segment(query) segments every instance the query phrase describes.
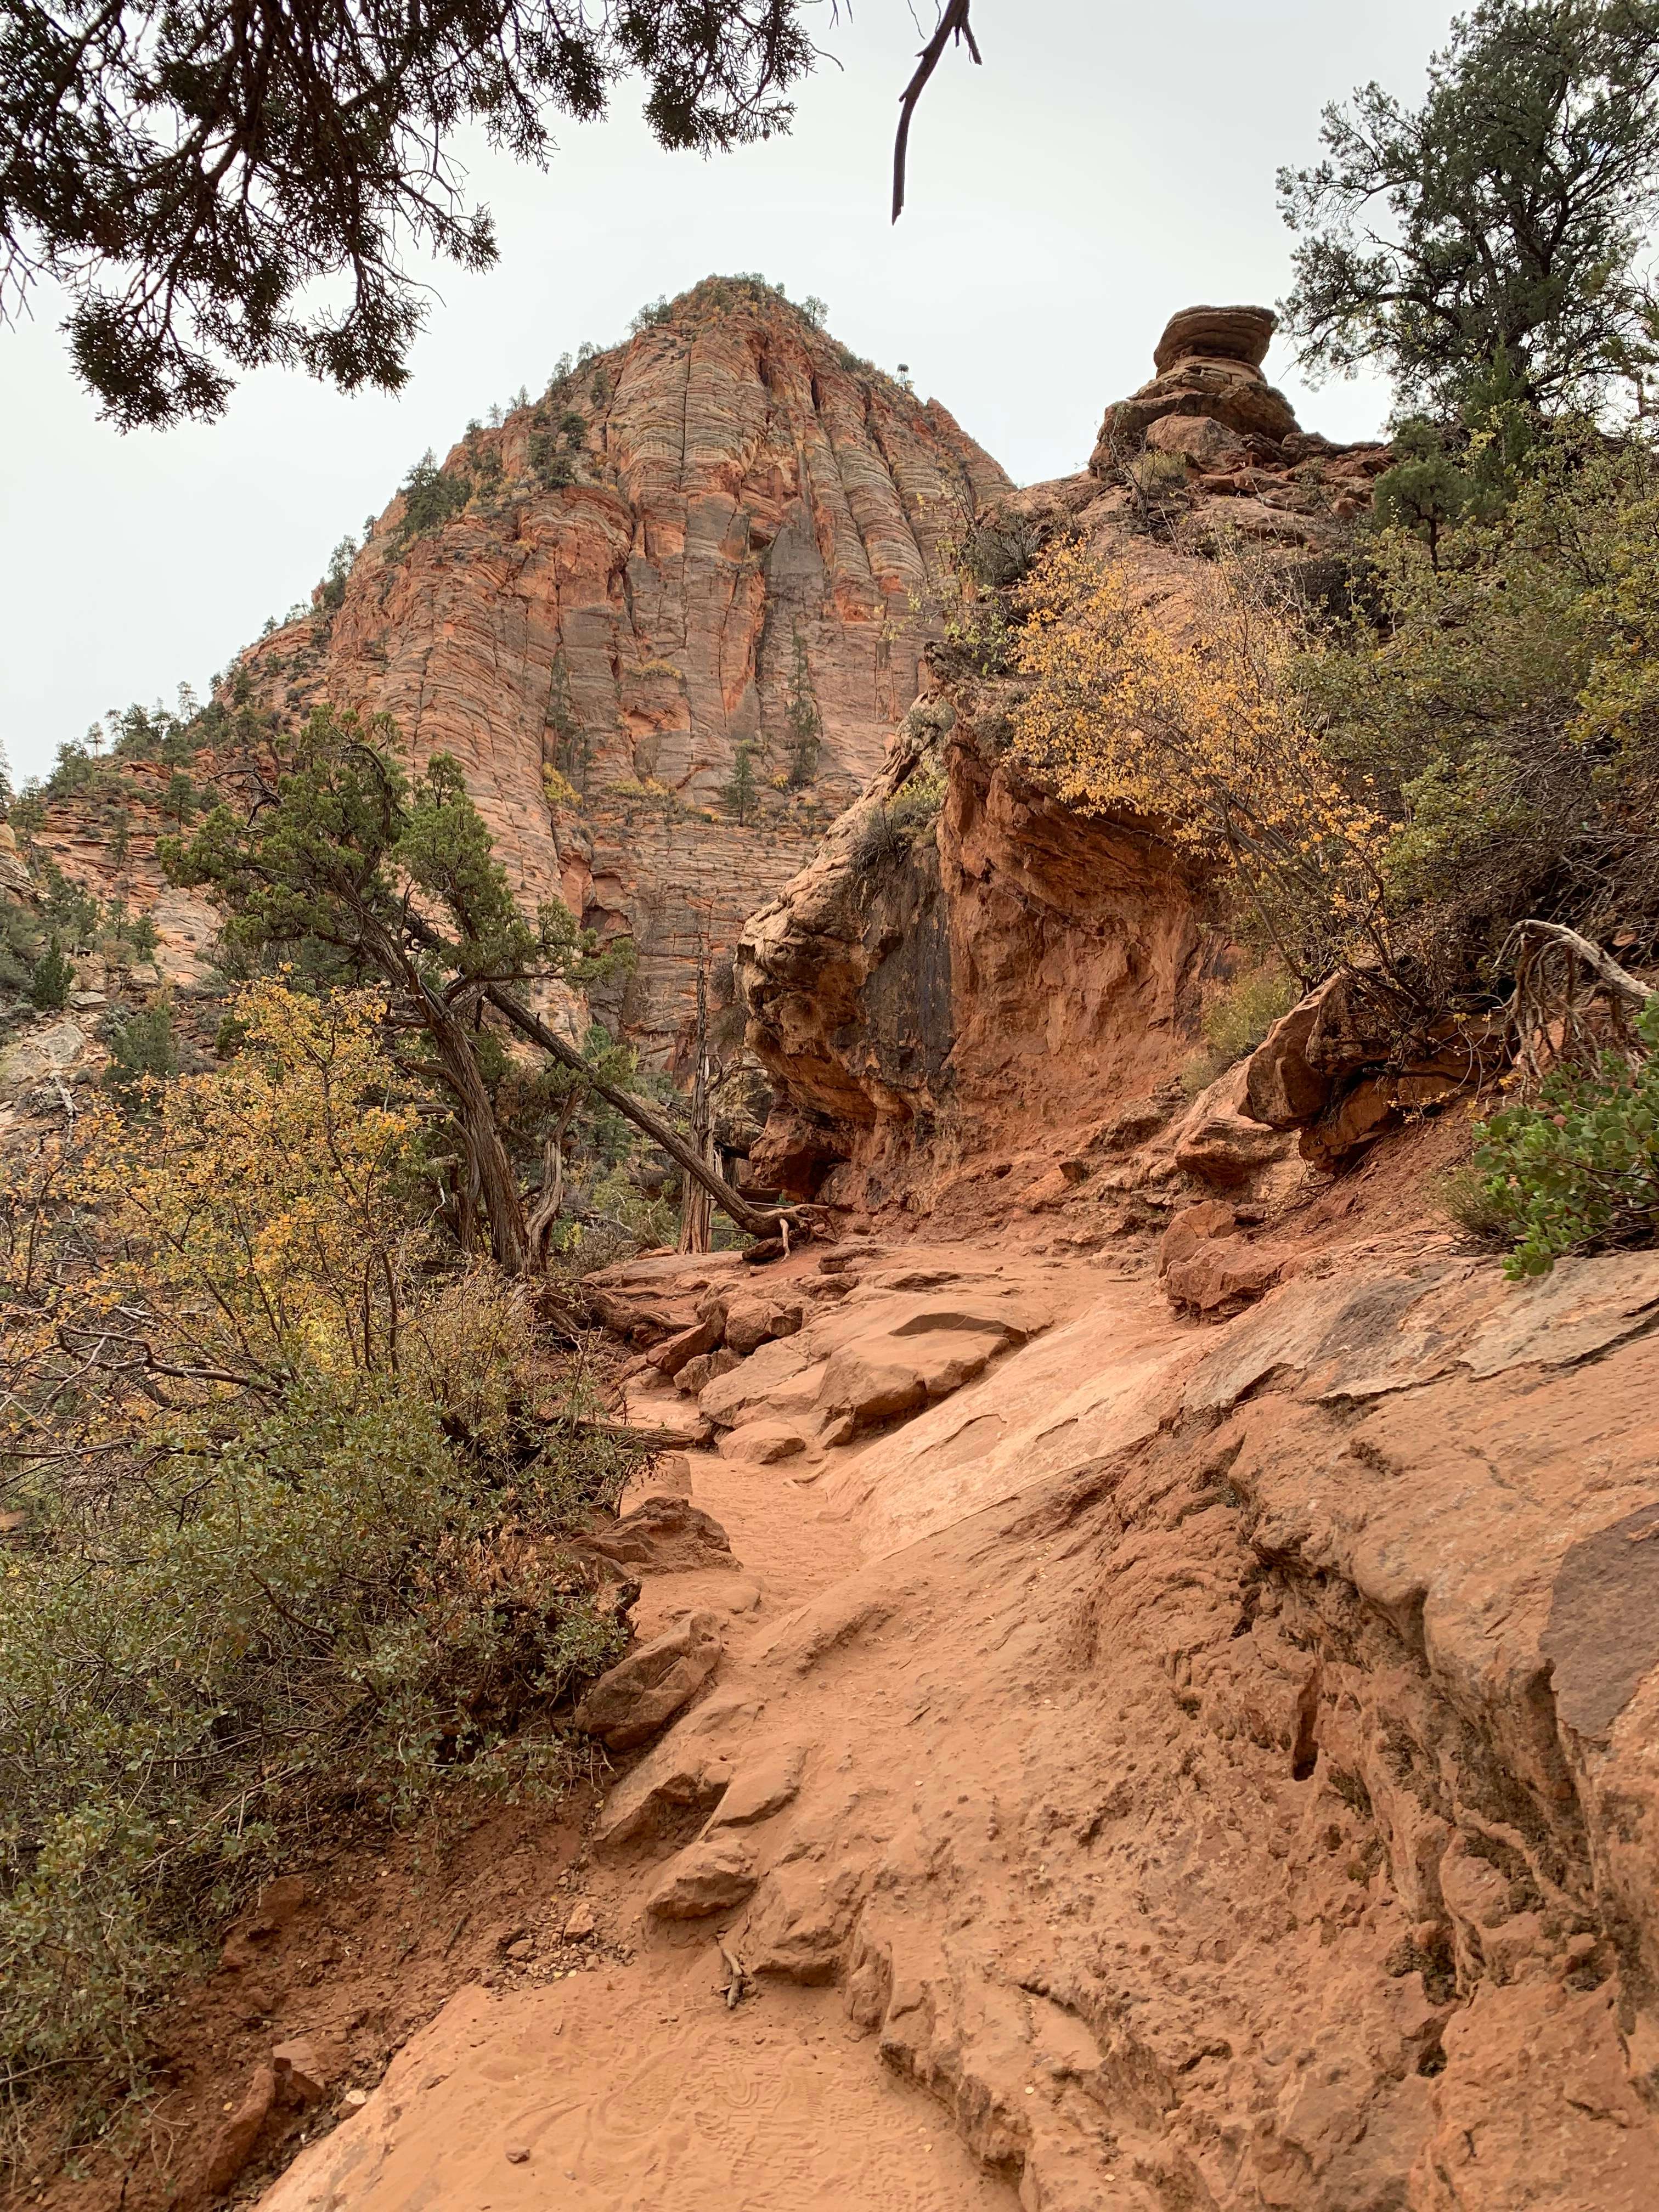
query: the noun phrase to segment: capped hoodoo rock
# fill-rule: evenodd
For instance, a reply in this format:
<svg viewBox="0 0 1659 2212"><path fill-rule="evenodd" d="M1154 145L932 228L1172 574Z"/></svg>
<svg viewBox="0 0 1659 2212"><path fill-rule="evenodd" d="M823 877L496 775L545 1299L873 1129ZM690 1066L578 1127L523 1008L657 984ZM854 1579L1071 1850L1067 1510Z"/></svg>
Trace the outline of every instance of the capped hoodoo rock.
<svg viewBox="0 0 1659 2212"><path fill-rule="evenodd" d="M1298 432L1296 416L1282 393L1267 383L1261 368L1278 321L1270 309L1255 306L1196 307L1182 310L1171 319L1153 352L1156 376L1133 395L1108 408L1089 470L1101 477L1144 443L1185 453L1197 442L1207 447L1253 439L1275 448ZM1174 426L1188 424L1218 424L1223 436Z"/></svg>
<svg viewBox="0 0 1659 2212"><path fill-rule="evenodd" d="M1180 311L1170 319L1153 351L1154 368L1161 377L1188 359L1219 359L1241 362L1260 370L1277 326L1277 317L1271 310L1252 306L1212 307L1200 306Z"/></svg>

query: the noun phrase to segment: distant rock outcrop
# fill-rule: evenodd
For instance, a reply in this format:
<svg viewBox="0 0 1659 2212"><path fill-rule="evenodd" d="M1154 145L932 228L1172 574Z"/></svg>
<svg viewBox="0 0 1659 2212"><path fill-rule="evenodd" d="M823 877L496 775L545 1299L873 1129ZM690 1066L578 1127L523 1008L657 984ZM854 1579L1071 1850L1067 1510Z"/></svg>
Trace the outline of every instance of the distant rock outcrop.
<svg viewBox="0 0 1659 2212"><path fill-rule="evenodd" d="M1388 447L1375 443L1342 446L1301 429L1286 398L1267 381L1262 368L1277 320L1265 307L1200 307L1182 310L1172 318L1154 349L1155 378L1133 395L1108 406L1089 465L1089 476L1104 483L1120 483L1144 453L1169 456L1185 465L1195 518L1255 539L1317 546L1329 538L1329 523L1349 519L1369 504L1370 482L1387 462ZM1224 500L1229 506L1208 510L1208 502Z"/></svg>
<svg viewBox="0 0 1659 2212"><path fill-rule="evenodd" d="M1159 1091L1192 1050L1204 988L1237 961L1204 877L1141 821L1082 813L1054 802L1006 757L1009 685L948 646L930 649L927 684L875 778L795 878L748 922L737 954L750 1039L778 1097L766 1133L750 1156L762 1181L855 1211L892 1202L955 1208L974 1177L1010 1174L1036 1133L1084 1142L1105 1118ZM1390 450L1379 444L1340 447L1304 432L1261 372L1275 319L1267 308L1198 307L1174 316L1154 351L1158 376L1138 394L1111 407L1086 472L1001 496L980 518L1006 541L1033 548L1055 531L1079 537L1126 574L1135 597L1179 636L1199 630L1212 556L1226 545L1259 547L1309 597L1340 586L1339 551ZM1214 1101L1178 1164L1232 1188L1270 1169L1289 1144ZM931 781L941 794L935 821L924 818L904 794ZM1021 1198L1033 1212L1050 1205L1041 1176ZM1149 455L1179 465L1148 471Z"/></svg>
<svg viewBox="0 0 1659 2212"><path fill-rule="evenodd" d="M1172 319L1154 350L1155 378L1129 398L1109 407L1091 468L1098 476L1124 442L1143 441L1153 425L1174 417L1215 422L1241 439L1256 437L1279 445L1299 428L1288 400L1266 380L1261 369L1277 320L1265 307L1197 307L1184 310Z"/></svg>

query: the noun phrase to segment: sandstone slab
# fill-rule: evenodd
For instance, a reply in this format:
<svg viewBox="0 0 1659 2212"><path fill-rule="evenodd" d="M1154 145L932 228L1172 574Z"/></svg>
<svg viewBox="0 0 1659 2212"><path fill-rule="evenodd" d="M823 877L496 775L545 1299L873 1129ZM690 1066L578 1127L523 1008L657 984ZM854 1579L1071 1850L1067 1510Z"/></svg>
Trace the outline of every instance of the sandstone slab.
<svg viewBox="0 0 1659 2212"><path fill-rule="evenodd" d="M711 1516L691 1504L688 1495L668 1494L649 1497L609 1527L577 1540L579 1547L627 1568L635 1575L665 1575L710 1569L735 1570L737 1565L725 1529Z"/></svg>
<svg viewBox="0 0 1659 2212"><path fill-rule="evenodd" d="M1256 1172L1282 1158L1290 1148L1286 1139L1249 1115L1245 1109L1247 1062L1230 1070L1199 1096L1174 1134L1173 1158L1177 1169L1215 1187L1231 1189L1249 1182Z"/></svg>
<svg viewBox="0 0 1659 2212"><path fill-rule="evenodd" d="M695 1613L671 1631L637 1649L592 1684L578 1705L574 1717L577 1727L599 1736L611 1748L623 1749L644 1742L684 1708L709 1679L719 1662L725 1639L719 1614L706 1611Z"/></svg>
<svg viewBox="0 0 1659 2212"><path fill-rule="evenodd" d="M1333 1077L1328 1071L1313 1067L1307 1051L1328 985L1304 998L1276 1022L1248 1061L1243 1111L1273 1129L1284 1130L1297 1127L1321 1114L1330 1101Z"/></svg>
<svg viewBox="0 0 1659 2212"><path fill-rule="evenodd" d="M725 1315L723 1306L717 1304L702 1318L659 1344L647 1356L650 1365L666 1378L676 1377L688 1363L715 1351L723 1340Z"/></svg>
<svg viewBox="0 0 1659 2212"><path fill-rule="evenodd" d="M726 1319L725 1343L741 1357L755 1352L762 1344L798 1334L803 1321L803 1304L799 1298L757 1297L734 1299Z"/></svg>
<svg viewBox="0 0 1659 2212"><path fill-rule="evenodd" d="M753 1847L744 1838L720 1833L687 1846L669 1865L647 1899L645 1910L651 1917L668 1920L694 1919L724 1912L743 1904L753 1893L757 1882Z"/></svg>
<svg viewBox="0 0 1659 2212"><path fill-rule="evenodd" d="M1231 1239L1209 1241L1164 1271L1164 1291L1173 1304L1188 1307L1208 1317L1238 1311L1263 1295L1279 1279L1287 1255L1284 1249L1269 1245Z"/></svg>
<svg viewBox="0 0 1659 2212"><path fill-rule="evenodd" d="M799 1792L807 1758L807 1748L795 1742L769 1745L740 1763L707 1826L710 1835L720 1828L749 1826L768 1820L793 1802Z"/></svg>
<svg viewBox="0 0 1659 2212"><path fill-rule="evenodd" d="M740 1363L741 1356L736 1350L722 1346L715 1349L688 1358L679 1369L675 1377L676 1386L684 1395L699 1398L709 1382L735 1370Z"/></svg>
<svg viewBox="0 0 1659 2212"><path fill-rule="evenodd" d="M790 1424L763 1419L750 1422L722 1436L719 1448L722 1458L758 1466L771 1466L798 1457L806 1450L806 1439L801 1430Z"/></svg>

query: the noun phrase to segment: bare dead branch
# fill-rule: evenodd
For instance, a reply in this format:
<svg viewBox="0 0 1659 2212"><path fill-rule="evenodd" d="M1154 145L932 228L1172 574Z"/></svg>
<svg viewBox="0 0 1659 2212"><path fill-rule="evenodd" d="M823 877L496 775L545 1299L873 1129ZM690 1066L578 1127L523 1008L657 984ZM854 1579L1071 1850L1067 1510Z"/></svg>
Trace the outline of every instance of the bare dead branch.
<svg viewBox="0 0 1659 2212"><path fill-rule="evenodd" d="M969 22L971 0L947 0L934 33L922 51L917 69L902 96L900 118L895 143L891 222L896 222L904 207L908 137L911 123L923 92L934 72L949 42L965 43L975 64L982 66L982 58Z"/></svg>

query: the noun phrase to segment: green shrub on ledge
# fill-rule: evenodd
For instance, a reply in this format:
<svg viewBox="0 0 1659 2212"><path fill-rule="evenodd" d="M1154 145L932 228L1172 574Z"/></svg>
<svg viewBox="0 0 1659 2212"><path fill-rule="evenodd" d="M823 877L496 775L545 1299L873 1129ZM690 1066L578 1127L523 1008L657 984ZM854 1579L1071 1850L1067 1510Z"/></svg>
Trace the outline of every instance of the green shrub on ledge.
<svg viewBox="0 0 1659 2212"><path fill-rule="evenodd" d="M1595 1071L1559 1069L1547 1079L1534 1103L1506 1108L1478 1130L1474 1165L1484 1179L1484 1196L1513 1245L1504 1267L1512 1280L1542 1275L1567 1254L1651 1241L1659 1227L1659 999L1643 1008L1636 1024L1644 1051L1640 1055L1605 1052Z"/></svg>

